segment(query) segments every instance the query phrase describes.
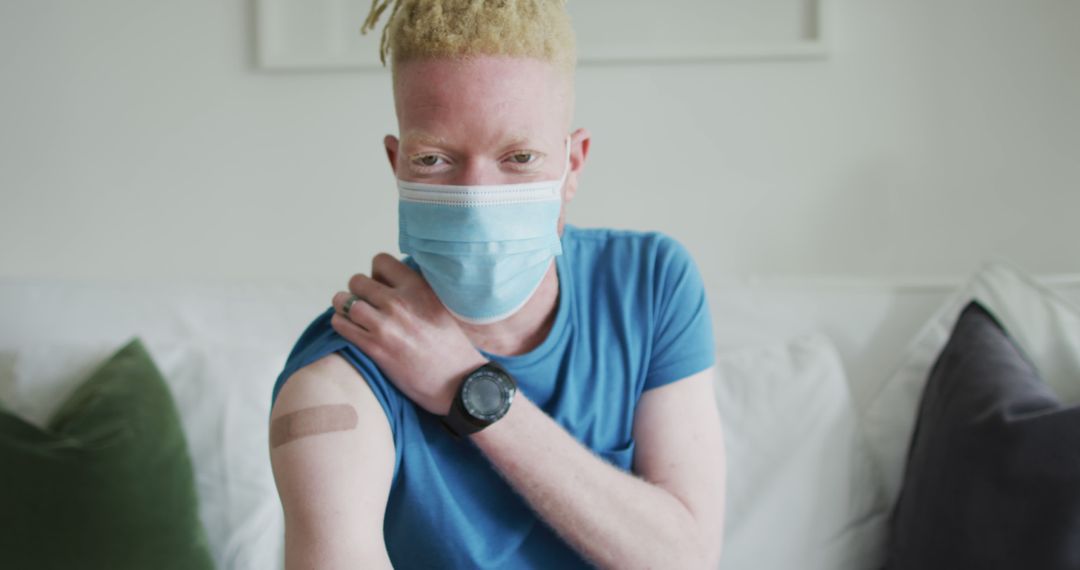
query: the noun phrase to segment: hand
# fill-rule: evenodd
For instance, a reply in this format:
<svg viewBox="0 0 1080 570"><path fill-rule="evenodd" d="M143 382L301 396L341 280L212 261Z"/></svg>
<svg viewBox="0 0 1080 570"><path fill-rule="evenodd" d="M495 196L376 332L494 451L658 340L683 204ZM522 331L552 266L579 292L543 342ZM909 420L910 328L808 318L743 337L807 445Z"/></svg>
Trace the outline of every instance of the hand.
<svg viewBox="0 0 1080 570"><path fill-rule="evenodd" d="M349 292L339 292L331 299L336 313L331 318L332 328L371 357L397 387L416 404L435 415L447 415L463 376L488 361L473 345L421 275L389 254L381 253L373 257L371 277L358 273L349 280L348 288L360 299L353 303L347 316L343 316L343 306L350 297Z"/></svg>

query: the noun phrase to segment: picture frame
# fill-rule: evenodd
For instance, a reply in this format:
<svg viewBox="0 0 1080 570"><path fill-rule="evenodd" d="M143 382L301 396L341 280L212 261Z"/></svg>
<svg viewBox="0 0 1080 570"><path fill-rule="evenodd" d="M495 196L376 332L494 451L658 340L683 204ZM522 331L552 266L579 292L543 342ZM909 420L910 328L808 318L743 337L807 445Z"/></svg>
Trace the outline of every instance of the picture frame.
<svg viewBox="0 0 1080 570"><path fill-rule="evenodd" d="M823 59L828 55L826 15L828 0L671 0L661 3L638 0L570 0L567 5L577 33L579 66L660 63L797 60ZM384 21L364 36L359 30L370 8L370 0L253 0L257 68L266 71L324 71L373 70L383 68L377 53Z"/></svg>

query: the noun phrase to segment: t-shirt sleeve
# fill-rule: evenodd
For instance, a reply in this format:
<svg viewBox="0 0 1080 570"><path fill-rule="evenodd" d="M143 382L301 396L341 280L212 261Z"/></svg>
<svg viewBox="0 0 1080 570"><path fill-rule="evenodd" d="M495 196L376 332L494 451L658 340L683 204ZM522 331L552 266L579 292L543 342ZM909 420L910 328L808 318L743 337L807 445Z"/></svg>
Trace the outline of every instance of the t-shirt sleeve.
<svg viewBox="0 0 1080 570"><path fill-rule="evenodd" d="M297 341L274 385L271 396L271 408L284 384L295 371L333 352L337 352L358 371L367 382L377 400L385 412L396 442L399 429L403 395L385 377L370 358L359 349L335 331L329 323L335 309L330 307L310 324Z"/></svg>
<svg viewBox="0 0 1080 570"><path fill-rule="evenodd" d="M716 352L710 311L706 298L704 285L696 265L685 247L673 238L659 234L653 271L653 315L652 348L643 390L659 387L702 371L715 364Z"/></svg>

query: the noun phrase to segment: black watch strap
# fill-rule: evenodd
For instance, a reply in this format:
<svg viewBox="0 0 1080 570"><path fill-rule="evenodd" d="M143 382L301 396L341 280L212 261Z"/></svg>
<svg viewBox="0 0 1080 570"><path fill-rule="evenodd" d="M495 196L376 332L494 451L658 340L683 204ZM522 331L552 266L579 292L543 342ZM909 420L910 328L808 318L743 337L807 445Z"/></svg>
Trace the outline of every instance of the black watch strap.
<svg viewBox="0 0 1080 570"><path fill-rule="evenodd" d="M447 415L438 417L441 424L453 437L458 438L475 433L491 425L493 422L474 417L466 408L463 399L463 388L470 377L486 369L494 369L508 379L516 392L516 383L508 371L496 362L490 361L465 375L462 380Z"/></svg>
<svg viewBox="0 0 1080 570"><path fill-rule="evenodd" d="M461 400L460 389L452 404L448 414L439 418L442 425L451 435L457 438L475 433L481 430L489 424L472 418L465 409Z"/></svg>

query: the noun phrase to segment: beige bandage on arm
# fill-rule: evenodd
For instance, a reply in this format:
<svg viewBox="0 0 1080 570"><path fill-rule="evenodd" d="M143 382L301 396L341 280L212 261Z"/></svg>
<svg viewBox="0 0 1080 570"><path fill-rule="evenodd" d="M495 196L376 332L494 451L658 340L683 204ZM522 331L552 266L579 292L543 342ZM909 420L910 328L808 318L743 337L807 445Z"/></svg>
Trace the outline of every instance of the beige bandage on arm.
<svg viewBox="0 0 1080 570"><path fill-rule="evenodd" d="M270 439L271 447L275 448L300 438L327 433L355 429L358 423L358 417L354 407L348 404L330 404L306 408L280 416L271 422Z"/></svg>

